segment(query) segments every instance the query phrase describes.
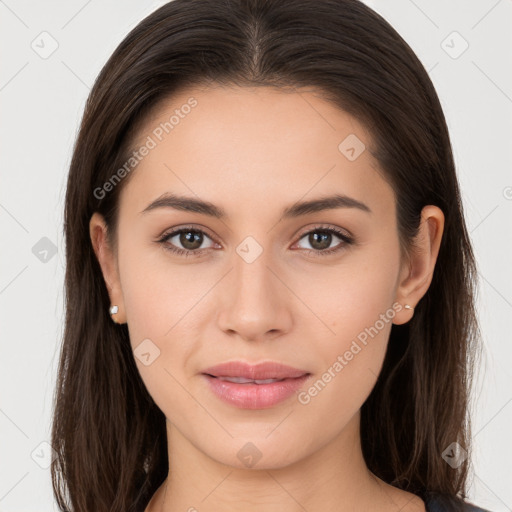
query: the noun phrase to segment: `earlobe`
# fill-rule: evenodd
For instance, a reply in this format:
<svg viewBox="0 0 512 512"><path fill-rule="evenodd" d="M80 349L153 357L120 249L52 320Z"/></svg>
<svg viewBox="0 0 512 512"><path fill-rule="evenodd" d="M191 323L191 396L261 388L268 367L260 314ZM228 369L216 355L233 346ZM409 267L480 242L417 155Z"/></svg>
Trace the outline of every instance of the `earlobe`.
<svg viewBox="0 0 512 512"><path fill-rule="evenodd" d="M102 215L96 212L92 216L89 225L90 237L94 252L100 266L105 284L110 298L111 306L109 312L113 321L120 324L125 323L124 316L124 306L122 292L116 259L114 252L108 241L106 224Z"/></svg>
<svg viewBox="0 0 512 512"><path fill-rule="evenodd" d="M411 319L414 313L414 308L428 290L431 283L441 243L444 227L444 214L439 207L432 205L423 207L418 233L414 241L407 263L402 270L396 294L396 300L403 306L407 303L411 308L404 308L396 315L394 323L398 325L405 323Z"/></svg>

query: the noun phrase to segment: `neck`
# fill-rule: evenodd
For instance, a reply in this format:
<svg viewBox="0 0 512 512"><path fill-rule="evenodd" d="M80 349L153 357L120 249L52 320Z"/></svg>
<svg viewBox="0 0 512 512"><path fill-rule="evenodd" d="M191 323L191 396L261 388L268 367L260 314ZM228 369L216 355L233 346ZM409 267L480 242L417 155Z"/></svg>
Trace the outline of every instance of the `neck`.
<svg viewBox="0 0 512 512"><path fill-rule="evenodd" d="M344 512L364 510L371 512L396 510L398 502L403 505L413 501L415 497L383 482L368 470L362 454L359 431L360 414L358 412L347 425L345 429L324 446L298 461L286 462L286 458L293 459L293 454L283 454L284 463L265 465L262 460L250 468L243 467L236 455L238 450L234 448L233 465L224 464L206 454L193 445L168 420L167 429L169 464L169 476L154 496L146 512L210 512L233 512L243 507L244 512L300 512L316 510ZM415 511L424 511L423 503L419 498L415 500ZM249 441L245 440L240 445L244 445Z"/></svg>

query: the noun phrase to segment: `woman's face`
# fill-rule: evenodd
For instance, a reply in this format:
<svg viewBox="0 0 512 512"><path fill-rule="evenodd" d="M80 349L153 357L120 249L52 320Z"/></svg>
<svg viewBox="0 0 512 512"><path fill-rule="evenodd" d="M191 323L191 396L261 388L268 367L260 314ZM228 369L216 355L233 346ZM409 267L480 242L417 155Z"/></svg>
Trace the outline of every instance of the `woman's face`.
<svg viewBox="0 0 512 512"><path fill-rule="evenodd" d="M232 466L245 467L256 457L259 468L282 467L312 454L355 427L359 410L374 386L381 369L392 324L405 322L410 318L397 291L408 270L400 262L394 191L377 170L377 161L371 156L369 135L357 120L310 92L288 93L269 88L217 88L186 90L165 103L140 129L135 145L138 163L120 197L117 264L111 297L128 326L136 363L147 389L179 436L213 459ZM277 362L310 374L287 395L282 384L222 384L229 398L222 399L212 391L212 381L219 385L219 378L205 377L205 369L232 360L248 363ZM209 207L179 208L151 203L169 194L197 204L208 203ZM315 201L336 195L351 199L325 208L315 208ZM313 201L312 208L300 206Z"/></svg>

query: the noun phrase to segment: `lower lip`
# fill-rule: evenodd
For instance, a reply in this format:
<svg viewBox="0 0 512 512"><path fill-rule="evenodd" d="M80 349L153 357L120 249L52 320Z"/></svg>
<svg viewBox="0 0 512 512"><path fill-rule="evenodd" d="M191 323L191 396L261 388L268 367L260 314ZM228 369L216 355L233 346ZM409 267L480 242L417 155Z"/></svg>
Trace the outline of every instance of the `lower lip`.
<svg viewBox="0 0 512 512"><path fill-rule="evenodd" d="M296 392L305 382L310 377L310 373L298 378L291 378L266 384L242 384L229 382L203 373L203 377L208 381L211 391L222 400L237 407L245 409L261 409L271 407L287 399Z"/></svg>

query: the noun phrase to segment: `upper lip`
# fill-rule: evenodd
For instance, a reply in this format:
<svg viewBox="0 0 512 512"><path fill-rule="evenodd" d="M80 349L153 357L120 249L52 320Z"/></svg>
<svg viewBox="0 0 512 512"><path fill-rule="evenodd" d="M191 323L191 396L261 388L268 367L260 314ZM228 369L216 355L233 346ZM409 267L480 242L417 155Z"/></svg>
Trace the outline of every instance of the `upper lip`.
<svg viewBox="0 0 512 512"><path fill-rule="evenodd" d="M241 377L254 380L296 378L300 377L310 372L275 362L266 362L253 365L240 361L231 361L210 367L204 370L202 373L217 377Z"/></svg>

